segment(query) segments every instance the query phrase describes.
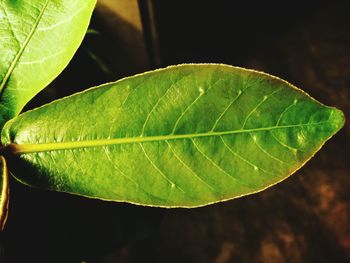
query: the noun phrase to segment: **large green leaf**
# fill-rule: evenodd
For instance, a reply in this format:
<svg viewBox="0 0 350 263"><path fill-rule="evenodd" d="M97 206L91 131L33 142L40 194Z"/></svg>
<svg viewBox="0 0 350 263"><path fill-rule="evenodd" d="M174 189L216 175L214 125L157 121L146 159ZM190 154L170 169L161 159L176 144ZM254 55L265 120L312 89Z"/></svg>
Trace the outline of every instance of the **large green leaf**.
<svg viewBox="0 0 350 263"><path fill-rule="evenodd" d="M4 0L0 2L0 129L5 122L18 114L27 102L52 81L66 66L72 57L82 40L88 25L96 0L46 0L24 1Z"/></svg>
<svg viewBox="0 0 350 263"><path fill-rule="evenodd" d="M193 207L234 198L260 191L281 181L297 170L318 151L323 144L344 125L344 117L340 110L322 105L297 88L278 78L262 73L230 66L229 65L181 65L139 75L101 86L60 100L21 115L7 123L2 134L2 141L14 157L15 163L12 167L16 177L24 183L35 186L109 200L122 201L145 205L171 207Z"/></svg>

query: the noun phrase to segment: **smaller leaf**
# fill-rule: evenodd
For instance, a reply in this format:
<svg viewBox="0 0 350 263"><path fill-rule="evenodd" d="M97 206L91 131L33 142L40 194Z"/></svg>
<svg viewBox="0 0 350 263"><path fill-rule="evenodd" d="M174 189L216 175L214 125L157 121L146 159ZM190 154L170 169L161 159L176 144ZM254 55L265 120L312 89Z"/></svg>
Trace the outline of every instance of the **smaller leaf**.
<svg viewBox="0 0 350 263"><path fill-rule="evenodd" d="M35 95L49 84L67 65L82 41L89 23L91 15L97 0L52 0L19 1L5 0L0 2L0 113L0 128L2 128L5 122L18 114L23 108Z"/></svg>

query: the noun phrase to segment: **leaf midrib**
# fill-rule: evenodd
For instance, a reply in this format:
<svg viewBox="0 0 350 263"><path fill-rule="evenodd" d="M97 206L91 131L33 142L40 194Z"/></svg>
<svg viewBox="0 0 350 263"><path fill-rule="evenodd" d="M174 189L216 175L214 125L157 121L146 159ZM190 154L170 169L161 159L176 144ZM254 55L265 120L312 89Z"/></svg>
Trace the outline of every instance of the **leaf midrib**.
<svg viewBox="0 0 350 263"><path fill-rule="evenodd" d="M196 138L200 137L221 136L244 133L256 132L299 127L308 126L316 126L324 124L331 123L329 120L315 123L309 123L289 125L277 126L264 127L260 128L246 129L242 129L229 131L213 132L200 133L192 134L175 134L156 136L145 136L125 138L106 139L102 139L81 141L59 142L49 143L27 144L20 144L12 143L5 146L10 150L11 154L15 154L15 155L31 153L62 150L67 150L81 148L100 147L112 145L138 143L158 141L166 141L171 140Z"/></svg>
<svg viewBox="0 0 350 263"><path fill-rule="evenodd" d="M4 78L3 79L0 86L0 95L2 94L3 90L9 79L17 64L25 49L29 43L36 30L47 7L49 2L49 0L46 0L46 1L35 22L31 30L23 43L23 44L19 50L7 71Z"/></svg>

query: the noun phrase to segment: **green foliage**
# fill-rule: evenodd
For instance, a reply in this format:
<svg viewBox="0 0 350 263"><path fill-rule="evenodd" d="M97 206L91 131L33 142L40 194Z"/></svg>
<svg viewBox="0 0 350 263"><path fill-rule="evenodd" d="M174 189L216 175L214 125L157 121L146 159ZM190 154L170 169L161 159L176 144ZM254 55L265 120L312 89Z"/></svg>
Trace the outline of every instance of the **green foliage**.
<svg viewBox="0 0 350 263"><path fill-rule="evenodd" d="M142 74L94 88L57 101L17 116L27 102L54 79L66 66L81 42L96 0L55 0L19 1L5 0L0 3L0 102L1 154L7 157L11 171L20 182L28 185L107 200L121 201L150 206L173 207L195 207L226 200L261 191L283 180L297 170L319 150L324 143L344 125L344 117L341 111L321 104L287 82L267 74L226 65L208 64L195 64L175 66ZM8 183L5 157L0 156L2 170L0 205L0 228L5 224L8 199Z"/></svg>
<svg viewBox="0 0 350 263"><path fill-rule="evenodd" d="M2 132L2 143L10 146L16 162L14 173L19 180L29 185L109 200L122 201L151 206L174 207L193 207L230 199L260 191L283 180L299 168L319 150L323 143L342 127L344 119L340 110L322 105L303 92L284 81L266 74L225 65L204 64L200 65L181 65L134 76L71 96L23 114L7 123Z"/></svg>
<svg viewBox="0 0 350 263"><path fill-rule="evenodd" d="M51 1L47 0L24 1L3 0L0 4L0 109L0 129L5 122L18 114L29 100L33 98L37 93L45 87L66 67L82 40L86 31L96 0L55 0Z"/></svg>

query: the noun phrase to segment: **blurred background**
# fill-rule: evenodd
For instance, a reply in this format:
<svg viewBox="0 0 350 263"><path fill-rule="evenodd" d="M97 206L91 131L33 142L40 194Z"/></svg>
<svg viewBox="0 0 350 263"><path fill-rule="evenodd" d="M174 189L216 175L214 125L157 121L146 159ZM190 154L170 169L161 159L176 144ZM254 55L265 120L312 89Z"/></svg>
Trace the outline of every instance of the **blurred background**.
<svg viewBox="0 0 350 263"><path fill-rule="evenodd" d="M345 127L327 143L315 157L295 174L282 183L258 194L197 209L164 209L141 207L120 203L107 202L30 188L22 185L12 179L9 217L6 229L1 236L2 262L136 262L186 262L197 263L260 262L264 263L315 262L350 262L350 127L347 122ZM139 0L98 0L90 27L82 45L65 71L27 106L25 110L93 86L148 70L175 64L204 62L223 63L261 70L285 79L301 88L323 103L341 108L350 119L350 3L333 1L303 1L255 2L251 1Z"/></svg>

